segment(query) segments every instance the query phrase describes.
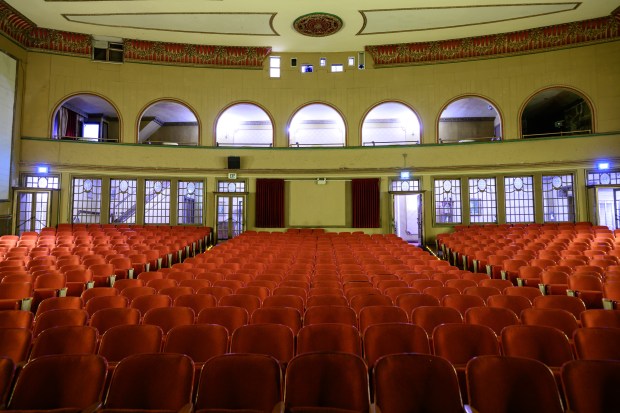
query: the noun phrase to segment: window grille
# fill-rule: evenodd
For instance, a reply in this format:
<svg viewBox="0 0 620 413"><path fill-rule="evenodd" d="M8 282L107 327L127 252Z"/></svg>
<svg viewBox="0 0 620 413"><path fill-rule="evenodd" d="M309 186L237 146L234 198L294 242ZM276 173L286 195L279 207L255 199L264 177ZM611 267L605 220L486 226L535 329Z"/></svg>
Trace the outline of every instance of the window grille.
<svg viewBox="0 0 620 413"><path fill-rule="evenodd" d="M496 187L496 178L469 178L469 185L470 219L470 223L497 223L497 210Z"/></svg>
<svg viewBox="0 0 620 413"><path fill-rule="evenodd" d="M136 189L137 187L137 181L134 179L111 179L110 184L110 223L119 223L136 224L137 197Z"/></svg>
<svg viewBox="0 0 620 413"><path fill-rule="evenodd" d="M72 207L72 223L100 223L101 213L101 196L102 180L91 178L73 178Z"/></svg>
<svg viewBox="0 0 620 413"><path fill-rule="evenodd" d="M144 206L144 224L170 224L170 181L166 180L146 180L145 183Z"/></svg>
<svg viewBox="0 0 620 413"><path fill-rule="evenodd" d="M504 177L505 195L505 211L507 223L533 223L535 220L534 201L533 176Z"/></svg>
<svg viewBox="0 0 620 413"><path fill-rule="evenodd" d="M575 222L574 191L574 184L573 175L569 174L565 175L559 175L543 176L542 179L543 204L544 222Z"/></svg>
<svg viewBox="0 0 620 413"><path fill-rule="evenodd" d="M434 181L435 221L439 224L445 223L450 224L460 224L462 221L461 194L461 187L459 179L438 179Z"/></svg>
<svg viewBox="0 0 620 413"><path fill-rule="evenodd" d="M197 181L178 181L178 224L203 224L203 199L204 195L203 190L203 182Z"/></svg>

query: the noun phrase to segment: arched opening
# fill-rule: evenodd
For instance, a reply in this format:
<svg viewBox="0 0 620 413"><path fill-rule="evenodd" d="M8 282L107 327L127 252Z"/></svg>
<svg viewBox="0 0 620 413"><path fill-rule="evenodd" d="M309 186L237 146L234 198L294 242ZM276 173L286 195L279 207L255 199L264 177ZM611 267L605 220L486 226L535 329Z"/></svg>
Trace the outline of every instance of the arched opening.
<svg viewBox="0 0 620 413"><path fill-rule="evenodd" d="M475 142L496 141L502 139L502 123L500 115L495 105L489 101L483 98L475 96L465 96L457 99L448 104L441 113L438 126L438 143L452 143Z"/></svg>
<svg viewBox="0 0 620 413"><path fill-rule="evenodd" d="M118 112L114 106L107 100L97 95L86 93L74 95L66 99L55 109L52 124L52 131L51 135L52 139L75 140L80 140L98 142L116 142L120 141L120 125Z"/></svg>
<svg viewBox="0 0 620 413"><path fill-rule="evenodd" d="M335 109L327 104L319 103L314 103L305 106L298 110L293 116L289 124L288 132L289 138L289 146L294 147L341 147L346 145L346 128L344 120L341 114Z"/></svg>
<svg viewBox="0 0 620 413"><path fill-rule="evenodd" d="M216 146L243 147L269 147L273 146L273 124L271 119L267 112L256 104L248 103L238 103L232 105L223 111L217 120L215 133L216 141Z"/></svg>
<svg viewBox="0 0 620 413"><path fill-rule="evenodd" d="M138 143L163 145L196 146L199 144L199 125L197 117L193 110L189 108L186 104L172 100L161 100L149 105L142 113L139 119L138 128Z"/></svg>
<svg viewBox="0 0 620 413"><path fill-rule="evenodd" d="M364 119L362 126L362 146L369 146L394 145L403 145L420 144L421 130L419 118L413 110L405 104L398 102L385 102L375 106L369 111Z"/></svg>
<svg viewBox="0 0 620 413"><path fill-rule="evenodd" d="M592 109L589 103L582 95L571 89L558 87L543 90L537 93L530 98L524 108L521 117L521 132L523 138L551 137L559 136L589 134L593 133Z"/></svg>

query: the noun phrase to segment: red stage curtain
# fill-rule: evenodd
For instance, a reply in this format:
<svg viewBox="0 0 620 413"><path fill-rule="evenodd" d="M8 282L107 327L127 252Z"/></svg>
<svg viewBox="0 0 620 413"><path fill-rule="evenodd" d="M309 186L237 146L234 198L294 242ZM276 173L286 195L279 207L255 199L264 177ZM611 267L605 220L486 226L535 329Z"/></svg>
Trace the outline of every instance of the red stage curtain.
<svg viewBox="0 0 620 413"><path fill-rule="evenodd" d="M376 228L380 227L380 180L377 178L372 178L368 179L352 179L352 206L353 228Z"/></svg>
<svg viewBox="0 0 620 413"><path fill-rule="evenodd" d="M255 226L259 228L284 228L284 207L285 203L284 194L284 179L256 179L256 207Z"/></svg>
<svg viewBox="0 0 620 413"><path fill-rule="evenodd" d="M78 135L77 126L77 122L78 114L75 112L71 110L67 110L67 127L64 136L71 137L77 137Z"/></svg>

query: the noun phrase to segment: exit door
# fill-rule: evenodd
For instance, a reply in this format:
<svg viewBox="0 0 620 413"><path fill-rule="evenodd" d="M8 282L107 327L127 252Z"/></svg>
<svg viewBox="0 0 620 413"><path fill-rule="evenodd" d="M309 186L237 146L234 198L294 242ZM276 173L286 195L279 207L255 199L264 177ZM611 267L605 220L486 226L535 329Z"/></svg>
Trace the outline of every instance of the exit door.
<svg viewBox="0 0 620 413"><path fill-rule="evenodd" d="M26 190L14 190L13 212L14 220L13 231L16 235L20 235L26 232L40 232L42 228L52 226L57 224L58 191L46 190L35 190L30 189Z"/></svg>
<svg viewBox="0 0 620 413"><path fill-rule="evenodd" d="M414 193L410 194L393 194L393 232L400 237L409 243L414 244L419 246L423 245L423 200L422 193Z"/></svg>
<svg viewBox="0 0 620 413"><path fill-rule="evenodd" d="M216 229L217 241L227 240L239 235L244 232L245 226L245 195L216 195L217 224Z"/></svg>
<svg viewBox="0 0 620 413"><path fill-rule="evenodd" d="M614 230L620 228L620 187L600 187L597 186L588 188L591 218L593 223L597 225L607 226L609 229Z"/></svg>

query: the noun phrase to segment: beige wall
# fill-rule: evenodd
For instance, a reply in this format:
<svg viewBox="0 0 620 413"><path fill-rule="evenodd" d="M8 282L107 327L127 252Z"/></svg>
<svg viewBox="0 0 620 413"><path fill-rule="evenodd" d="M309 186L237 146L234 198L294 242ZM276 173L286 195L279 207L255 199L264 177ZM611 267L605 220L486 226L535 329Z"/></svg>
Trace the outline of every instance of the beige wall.
<svg viewBox="0 0 620 413"><path fill-rule="evenodd" d="M356 177L380 177L382 185L382 228L375 231L390 232L390 198L387 184L403 165L403 153L407 154L407 164L421 180L425 194L425 230L428 238L449 228L432 225L432 178L443 176L484 176L548 171L575 172L578 186L578 220L587 220L584 171L602 157L620 162L620 81L618 75L620 64L620 41L603 44L529 55L456 63L381 69L373 69L370 63L365 70L345 67L346 72L333 74L318 68L319 57L326 56L329 63L345 63L351 53L317 54L282 54L282 78L269 79L267 66L262 71L177 67L127 63L119 65L93 62L87 59L32 52L27 55L21 136L36 139L22 139L20 157L22 170L27 171L42 161L63 174L63 189L68 189L71 176L78 174L150 176L183 176L207 179L207 225L212 225L215 180L226 176L226 158L232 154L242 157L239 177L249 179L248 219L249 229L253 228L254 178L260 177L349 179ZM410 105L420 117L423 143L435 144L438 118L445 105L460 95L478 95L493 101L502 117L504 142L381 148L359 148L362 118L374 105L387 100L398 100ZM565 85L581 92L593 103L597 136L529 141L518 140L520 110L530 96L543 88ZM49 141L51 113L67 95L80 92L98 93L116 105L121 119L121 145ZM137 118L148 103L161 98L179 99L194 109L201 124L200 148L157 147L126 144L136 142ZM274 119L275 149L229 149L213 147L214 122L222 109L236 101L255 101L266 109ZM349 149L287 149L286 126L294 112L304 104L318 101L331 104L343 114L347 127ZM288 64L291 57L296 57L299 63L315 63L315 73L303 74ZM65 190L62 197L61 222L68 219L69 191Z"/></svg>

